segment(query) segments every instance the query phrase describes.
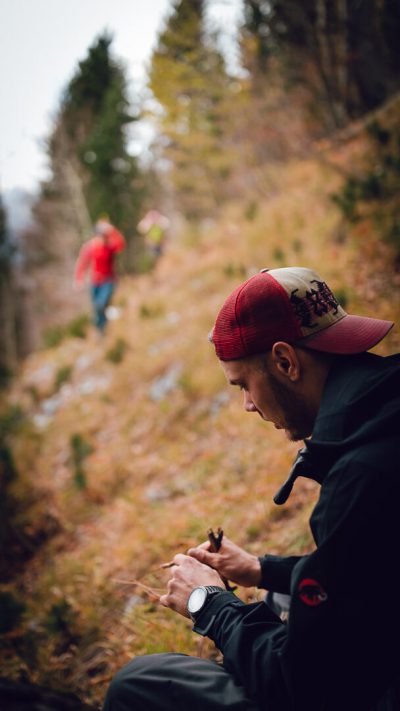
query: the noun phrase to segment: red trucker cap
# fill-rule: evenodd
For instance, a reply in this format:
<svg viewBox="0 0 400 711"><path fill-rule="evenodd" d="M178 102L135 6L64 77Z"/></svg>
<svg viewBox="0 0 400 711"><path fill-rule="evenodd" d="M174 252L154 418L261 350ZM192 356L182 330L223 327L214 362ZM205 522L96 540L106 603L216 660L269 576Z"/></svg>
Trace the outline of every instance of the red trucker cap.
<svg viewBox="0 0 400 711"><path fill-rule="evenodd" d="M341 306L328 286L316 272L299 266L261 271L237 287L226 300L218 314L210 339L214 345L218 358L223 361L238 359L268 351L277 340L316 350L336 354L356 354L370 349L385 337L394 324L390 321L347 314Z"/></svg>

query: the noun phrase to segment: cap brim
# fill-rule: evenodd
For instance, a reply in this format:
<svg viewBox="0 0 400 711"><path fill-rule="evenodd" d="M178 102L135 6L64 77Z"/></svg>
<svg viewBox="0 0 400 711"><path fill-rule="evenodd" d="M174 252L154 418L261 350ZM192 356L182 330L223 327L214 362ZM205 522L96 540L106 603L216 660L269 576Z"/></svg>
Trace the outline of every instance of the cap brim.
<svg viewBox="0 0 400 711"><path fill-rule="evenodd" d="M381 341L387 334L394 324L393 322L348 314L334 324L319 332L298 341L298 345L311 349L334 354L355 354L367 351Z"/></svg>

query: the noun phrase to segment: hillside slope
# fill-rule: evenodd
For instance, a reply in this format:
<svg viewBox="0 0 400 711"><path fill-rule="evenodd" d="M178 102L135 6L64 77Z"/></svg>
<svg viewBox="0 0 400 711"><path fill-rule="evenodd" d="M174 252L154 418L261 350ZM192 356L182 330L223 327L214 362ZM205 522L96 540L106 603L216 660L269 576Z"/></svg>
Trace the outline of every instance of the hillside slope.
<svg viewBox="0 0 400 711"><path fill-rule="evenodd" d="M161 608L143 585L160 592L167 576L159 564L205 539L208 527L222 526L227 535L253 552L293 553L307 551L312 545L306 521L319 493L316 484L299 480L288 503L280 509L271 502L298 448L272 427L242 412L240 394L229 390L207 337L221 302L238 283L262 267L306 265L318 270L343 301L348 311L399 319L399 278L391 268L391 253L368 222L361 223L349 233L330 197L341 180L337 167L352 161L354 146L344 145L331 154L329 147L309 159L272 167L260 177L260 198L227 207L218 223L209 223L196 232L187 227L175 232L166 253L151 274L122 280L114 301L120 314L101 343L91 331L86 339L67 339L55 348L35 353L27 360L3 410L4 415L18 404L24 417L10 438L18 475L12 489L17 500L27 492L34 500L26 518L26 535L34 528L53 529L24 567L2 587L27 606L17 625L3 636L2 674L72 690L88 701L100 703L113 672L137 653L171 650L214 656L213 646L192 635L190 623ZM395 352L400 346L399 330L395 330L376 350L381 353ZM242 599L257 599L261 592L237 590ZM120 581L139 581L139 586Z"/></svg>

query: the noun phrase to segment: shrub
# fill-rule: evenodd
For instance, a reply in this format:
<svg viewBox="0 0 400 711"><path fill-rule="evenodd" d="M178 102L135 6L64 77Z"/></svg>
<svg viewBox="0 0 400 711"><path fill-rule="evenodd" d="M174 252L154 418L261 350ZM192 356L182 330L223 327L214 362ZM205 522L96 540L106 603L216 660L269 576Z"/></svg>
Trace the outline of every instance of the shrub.
<svg viewBox="0 0 400 711"><path fill-rule="evenodd" d="M106 352L105 357L108 361L116 364L121 362L128 348L127 342L122 338L118 338L114 345Z"/></svg>
<svg viewBox="0 0 400 711"><path fill-rule="evenodd" d="M54 390L57 391L62 385L70 380L73 368L67 365L68 366L63 366L58 369L55 376L54 385Z"/></svg>
<svg viewBox="0 0 400 711"><path fill-rule="evenodd" d="M5 410L0 416L0 442L4 441L7 436L16 432L24 420L25 416L23 411L20 406L16 405L9 405Z"/></svg>
<svg viewBox="0 0 400 711"><path fill-rule="evenodd" d="M295 239L292 244L293 251L298 255L302 252L303 248L303 244L301 240L299 239Z"/></svg>
<svg viewBox="0 0 400 711"><path fill-rule="evenodd" d="M74 476L74 481L78 489L85 489L87 485L86 477L83 464L85 459L93 452L93 447L80 433L73 433L70 438L70 445L72 457L72 461Z"/></svg>
<svg viewBox="0 0 400 711"><path fill-rule="evenodd" d="M273 260L280 266L284 266L285 262L285 254L283 250L279 247L275 247L272 253Z"/></svg>
<svg viewBox="0 0 400 711"><path fill-rule="evenodd" d="M60 325L56 325L45 329L42 337L45 348L52 348L57 346L61 343L65 336L65 331L64 327Z"/></svg>
<svg viewBox="0 0 400 711"><path fill-rule="evenodd" d="M69 602L65 599L62 599L58 602L53 603L45 619L45 626L48 631L54 633L69 633L76 619L76 613Z"/></svg>
<svg viewBox="0 0 400 711"><path fill-rule="evenodd" d="M364 165L350 175L344 183L341 190L331 195L331 199L338 207L347 221L351 223L355 223L365 218L372 218L378 230L393 247L396 265L400 258L400 233L398 216L399 212L400 164L399 148L400 144L400 129L396 127L390 131L382 127L375 121L368 126L368 133L372 140L371 147Z"/></svg>
<svg viewBox="0 0 400 711"><path fill-rule="evenodd" d="M9 447L0 441L0 485L2 492L2 499L0 503L0 510L4 516L4 511L7 507L7 486L18 477L12 453ZM0 540L1 538L1 522L0 524Z"/></svg>
<svg viewBox="0 0 400 711"><path fill-rule="evenodd" d="M140 274L145 274L150 272L153 268L155 264L155 260L153 256L149 253L145 252L141 252L138 256L136 262L136 271Z"/></svg>
<svg viewBox="0 0 400 711"><path fill-rule="evenodd" d="M18 626L21 617L26 608L25 604L16 599L12 593L8 591L0 591L0 635L9 632Z"/></svg>
<svg viewBox="0 0 400 711"><path fill-rule="evenodd" d="M90 322L89 316L86 314L82 314L69 322L66 327L65 334L66 336L70 336L78 338L85 339L87 335L87 332Z"/></svg>
<svg viewBox="0 0 400 711"><path fill-rule="evenodd" d="M13 374L11 370L7 367L3 365L0 365L0 390L7 388L8 385L11 379Z"/></svg>
<svg viewBox="0 0 400 711"><path fill-rule="evenodd" d="M155 302L156 303L150 304L144 303L140 305L139 310L139 315L142 319L151 318L155 318L161 316L165 312L165 308L163 304Z"/></svg>
<svg viewBox="0 0 400 711"><path fill-rule="evenodd" d="M238 264L236 265L229 261L223 268L224 275L229 278L234 277L242 278L246 276L246 267L242 264Z"/></svg>
<svg viewBox="0 0 400 711"><path fill-rule="evenodd" d="M247 204L247 205L244 212L245 219L249 221L253 221L257 215L258 214L259 206L257 202L256 201L252 201Z"/></svg>
<svg viewBox="0 0 400 711"><path fill-rule="evenodd" d="M87 335L87 331L90 323L90 319L88 314L83 314L73 319L68 324L51 326L44 331L42 338L45 347L50 348L58 346L65 338L70 337L80 338L84 339Z"/></svg>

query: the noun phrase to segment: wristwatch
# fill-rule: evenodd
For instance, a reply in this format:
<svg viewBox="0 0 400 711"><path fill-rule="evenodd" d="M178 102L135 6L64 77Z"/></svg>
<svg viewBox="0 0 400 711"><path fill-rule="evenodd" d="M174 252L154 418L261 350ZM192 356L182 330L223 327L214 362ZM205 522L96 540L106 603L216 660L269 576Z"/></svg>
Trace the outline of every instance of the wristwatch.
<svg viewBox="0 0 400 711"><path fill-rule="evenodd" d="M211 597L221 592L225 592L224 588L217 586L200 586L194 588L190 594L187 603L187 610L193 622L196 622L199 615Z"/></svg>

